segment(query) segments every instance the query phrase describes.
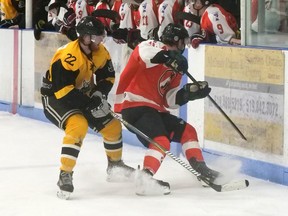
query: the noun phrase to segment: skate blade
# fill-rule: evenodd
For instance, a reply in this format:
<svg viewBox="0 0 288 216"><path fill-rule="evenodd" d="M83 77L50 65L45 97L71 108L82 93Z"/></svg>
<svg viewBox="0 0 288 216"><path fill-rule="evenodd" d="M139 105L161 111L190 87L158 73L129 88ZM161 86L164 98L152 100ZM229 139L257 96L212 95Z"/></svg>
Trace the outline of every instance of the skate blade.
<svg viewBox="0 0 288 216"><path fill-rule="evenodd" d="M57 192L57 197L64 200L68 200L70 198L71 192L69 192L60 190L58 191Z"/></svg>

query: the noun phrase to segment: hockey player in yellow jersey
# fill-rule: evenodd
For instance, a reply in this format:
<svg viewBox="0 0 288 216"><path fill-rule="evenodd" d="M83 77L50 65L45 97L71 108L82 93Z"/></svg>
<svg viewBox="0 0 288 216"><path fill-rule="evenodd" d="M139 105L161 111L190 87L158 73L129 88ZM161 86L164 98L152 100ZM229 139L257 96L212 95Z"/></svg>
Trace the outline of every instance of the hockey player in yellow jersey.
<svg viewBox="0 0 288 216"><path fill-rule="evenodd" d="M89 127L102 135L106 154L108 159L108 163L107 172L109 176L115 167L122 169L124 175L132 175L134 169L124 164L122 160L122 128L120 122L110 114L110 106L106 100L115 80L115 73L109 53L106 49L102 42L106 35L103 24L97 19L91 16L86 16L80 20L76 28L78 39L67 44L57 50L51 62L50 67L43 79L41 90L43 104L45 116L54 124L65 131L61 153L61 164L58 185L60 189L57 194L60 198L68 199L74 189L72 179L73 171L85 136Z"/></svg>

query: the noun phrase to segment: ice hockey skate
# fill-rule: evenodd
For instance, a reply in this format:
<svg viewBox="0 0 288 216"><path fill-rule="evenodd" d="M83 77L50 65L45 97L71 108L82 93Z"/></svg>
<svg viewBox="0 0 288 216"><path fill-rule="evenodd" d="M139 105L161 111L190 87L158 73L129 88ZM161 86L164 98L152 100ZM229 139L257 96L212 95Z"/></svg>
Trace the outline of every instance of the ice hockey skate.
<svg viewBox="0 0 288 216"><path fill-rule="evenodd" d="M72 175L73 177L73 172L69 173L61 170L60 172L59 179L57 183L58 187L59 185L59 191L58 189L57 196L61 199L69 200L68 199L70 198L70 194L74 191L74 188L72 180L73 180Z"/></svg>
<svg viewBox="0 0 288 216"><path fill-rule="evenodd" d="M196 158L191 158L189 161L189 162L193 169L194 169L201 174L201 177L198 177L198 179L204 187L208 185L203 181L202 180L203 178L210 182L214 183L216 179L222 175L217 171L213 170L208 167L204 161L200 161L200 162L195 159Z"/></svg>
<svg viewBox="0 0 288 216"><path fill-rule="evenodd" d="M138 169L136 172L135 182L136 190L136 194L141 196L154 195L166 195L170 194L170 186L168 182L166 182L159 180L155 179L152 177L153 175L148 169L140 170Z"/></svg>
<svg viewBox="0 0 288 216"><path fill-rule="evenodd" d="M108 159L108 166L106 172L107 172L107 176L106 180L109 182L131 182L134 180L135 174L135 169L125 164L122 160L118 161L112 161Z"/></svg>

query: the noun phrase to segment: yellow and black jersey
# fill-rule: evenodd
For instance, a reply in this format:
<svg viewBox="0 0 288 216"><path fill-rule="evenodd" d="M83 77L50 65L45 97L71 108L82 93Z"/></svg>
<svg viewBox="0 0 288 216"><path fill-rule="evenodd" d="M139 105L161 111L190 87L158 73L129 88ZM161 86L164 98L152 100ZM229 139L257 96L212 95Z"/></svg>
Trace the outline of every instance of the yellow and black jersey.
<svg viewBox="0 0 288 216"><path fill-rule="evenodd" d="M16 9L13 4L12 0L0 0L0 10L1 14L0 12L1 18L2 20L7 19L11 19L15 18L18 14L17 10Z"/></svg>
<svg viewBox="0 0 288 216"><path fill-rule="evenodd" d="M115 80L115 72L111 60L110 54L106 49L103 44L100 44L97 51L93 51L90 57L84 54L81 50L78 40L75 40L59 48L52 59L49 70L47 78L52 83L54 95L58 99L65 97L68 93L75 89L77 89L84 93L88 92L93 88L95 88L101 92L106 95L110 92ZM97 75L95 81L93 75L93 74Z"/></svg>

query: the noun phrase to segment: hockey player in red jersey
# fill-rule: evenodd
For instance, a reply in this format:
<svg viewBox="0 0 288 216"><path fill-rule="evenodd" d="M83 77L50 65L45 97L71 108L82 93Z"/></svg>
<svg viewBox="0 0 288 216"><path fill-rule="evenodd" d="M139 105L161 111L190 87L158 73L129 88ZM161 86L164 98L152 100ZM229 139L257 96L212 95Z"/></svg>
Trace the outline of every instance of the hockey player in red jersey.
<svg viewBox="0 0 288 216"><path fill-rule="evenodd" d="M189 83L180 88L181 80L184 71L188 70L188 64L186 59L182 54L189 40L188 32L181 24L168 24L165 29L159 41L149 40L141 42L133 51L126 66L121 74L118 87L116 91L115 111L122 114L123 119L148 136L164 148L169 150L171 141L180 143L184 153L191 166L205 178L212 182L218 177L219 173L207 167L205 162L198 142L197 133L194 127L180 118L169 113L168 109L176 109L190 101L198 99L204 98L211 92L207 82L201 81L197 84L193 83ZM165 153L136 134L138 138L147 149L144 159L143 168L136 179L136 194L144 195L158 191L155 189L149 190L151 185L146 187L142 178L148 179L159 189L161 194L170 194L170 188L169 183L152 178L153 175L158 171L165 156Z"/></svg>
<svg viewBox="0 0 288 216"><path fill-rule="evenodd" d="M198 12L198 16L201 16L200 27L201 25L201 33L192 35L191 39L191 43L193 48L197 48L201 42L228 44L236 45L240 45L241 41L238 37L237 33L239 29L238 28L237 22L234 16L228 12L223 9L220 5L215 3L218 0L192 0L192 4L194 9Z"/></svg>

